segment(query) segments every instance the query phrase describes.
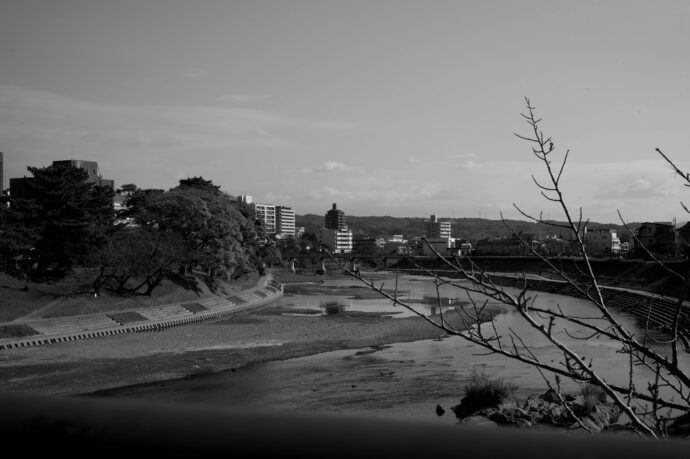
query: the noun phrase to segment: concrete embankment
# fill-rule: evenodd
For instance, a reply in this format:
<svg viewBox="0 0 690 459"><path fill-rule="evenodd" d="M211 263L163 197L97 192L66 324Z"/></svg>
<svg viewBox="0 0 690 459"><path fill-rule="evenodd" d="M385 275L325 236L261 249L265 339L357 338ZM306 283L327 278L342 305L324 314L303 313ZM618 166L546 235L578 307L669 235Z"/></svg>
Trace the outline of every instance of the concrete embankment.
<svg viewBox="0 0 690 459"><path fill-rule="evenodd" d="M16 327L20 325L25 336L0 340L0 350L24 347L29 347L134 332L156 331L172 327L214 321L244 310L266 304L276 300L282 296L281 284L266 281L263 285L227 297L217 296L201 299L197 301L180 303L122 311L66 317L38 319L23 321L19 325L12 322L0 324L1 327Z"/></svg>

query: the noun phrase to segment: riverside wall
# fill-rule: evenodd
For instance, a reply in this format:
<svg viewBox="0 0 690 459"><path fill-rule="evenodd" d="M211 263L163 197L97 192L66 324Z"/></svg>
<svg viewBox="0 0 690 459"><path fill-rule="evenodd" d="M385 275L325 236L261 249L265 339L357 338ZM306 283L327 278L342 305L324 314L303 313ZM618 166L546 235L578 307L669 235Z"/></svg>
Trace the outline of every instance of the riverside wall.
<svg viewBox="0 0 690 459"><path fill-rule="evenodd" d="M635 315L646 322L645 326L657 328L665 332L670 332L677 313L679 313L679 340L685 350L690 352L690 305L687 295L678 312L678 302L682 289L682 281L670 273L658 263L638 260L592 260L591 265L599 284L601 295L606 305ZM586 268L581 259L564 259L552 260L553 264L571 279L576 286L564 281L558 273L538 259L527 257L472 257L473 264L491 275L492 281L497 285L541 291L581 298L593 293L583 273ZM438 272L449 277L456 275L444 261L439 259L404 260L393 267L407 273L424 275L430 272ZM688 273L690 266L688 261L667 262L666 267L682 274ZM470 259L461 260L464 269L471 269ZM522 273L539 277L521 276Z"/></svg>

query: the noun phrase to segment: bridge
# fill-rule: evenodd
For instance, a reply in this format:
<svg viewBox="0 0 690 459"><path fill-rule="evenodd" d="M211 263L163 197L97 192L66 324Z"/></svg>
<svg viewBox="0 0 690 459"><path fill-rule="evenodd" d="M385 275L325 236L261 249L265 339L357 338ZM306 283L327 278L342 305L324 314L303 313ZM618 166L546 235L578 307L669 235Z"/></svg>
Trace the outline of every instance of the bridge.
<svg viewBox="0 0 690 459"><path fill-rule="evenodd" d="M361 261L382 261L384 268L388 267L389 260L398 261L405 259L418 260L436 260L437 256L415 256L399 254L366 255L354 253L343 253L329 254L322 252L313 252L308 254L288 255L281 257L289 263L289 268L293 273L296 271L295 262L298 260L312 260L317 259L320 266L316 272L326 273L326 260L331 259L342 262L346 266L353 271L357 271Z"/></svg>

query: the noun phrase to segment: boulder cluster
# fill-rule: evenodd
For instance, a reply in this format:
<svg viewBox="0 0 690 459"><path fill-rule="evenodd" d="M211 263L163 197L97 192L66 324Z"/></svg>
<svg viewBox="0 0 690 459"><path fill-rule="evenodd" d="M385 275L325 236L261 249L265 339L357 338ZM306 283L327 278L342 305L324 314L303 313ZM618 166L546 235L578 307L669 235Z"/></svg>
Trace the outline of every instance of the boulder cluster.
<svg viewBox="0 0 690 459"><path fill-rule="evenodd" d="M464 398L459 405L450 408L462 422L483 425L490 424L520 427L550 427L564 429L576 429L584 427L593 432L600 432L606 430L619 430L627 428L621 421L621 413L617 405L604 399L591 398L580 395L564 395L562 402L554 390L550 390L540 395L532 395L523 400L509 400L493 406L479 406L475 403L469 403Z"/></svg>
<svg viewBox="0 0 690 459"><path fill-rule="evenodd" d="M461 403L450 408L462 424L503 426L529 428L548 428L570 430L585 429L594 433L605 432L635 432L627 417L614 402L608 400L604 397L594 397L582 395L562 395L562 401L552 389L540 395L532 395L522 400L512 399L488 406L478 404L473 399L462 398ZM666 434L671 437L690 438L690 412L671 420L666 429ZM435 410L440 417L446 411L438 405Z"/></svg>

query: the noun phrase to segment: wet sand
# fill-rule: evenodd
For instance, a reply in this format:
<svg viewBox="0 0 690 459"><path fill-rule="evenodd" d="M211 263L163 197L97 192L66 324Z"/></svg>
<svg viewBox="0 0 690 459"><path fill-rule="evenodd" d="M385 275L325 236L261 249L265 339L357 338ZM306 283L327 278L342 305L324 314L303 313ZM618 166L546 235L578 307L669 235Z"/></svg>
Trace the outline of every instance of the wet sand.
<svg viewBox="0 0 690 459"><path fill-rule="evenodd" d="M219 322L174 328L158 332L126 334L31 348L0 351L0 390L46 395L74 395L137 384L165 381L201 374L210 374L268 361L281 360L341 349L353 349L441 337L440 331L420 318L352 317L334 317L330 316L300 317L277 315L269 309L243 313Z"/></svg>

